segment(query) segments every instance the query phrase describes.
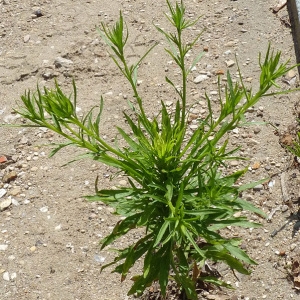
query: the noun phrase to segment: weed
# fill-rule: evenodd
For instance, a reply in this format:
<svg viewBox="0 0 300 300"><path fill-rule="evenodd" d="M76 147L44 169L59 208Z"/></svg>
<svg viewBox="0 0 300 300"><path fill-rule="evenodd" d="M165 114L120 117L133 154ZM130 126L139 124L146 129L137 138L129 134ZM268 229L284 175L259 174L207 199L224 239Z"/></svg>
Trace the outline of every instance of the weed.
<svg viewBox="0 0 300 300"><path fill-rule="evenodd" d="M164 35L170 46L166 51L181 70L181 89L167 76L165 81L172 86L178 98L174 114L169 112L162 100L160 113L152 121L148 118L137 84L137 69L151 49L135 64L128 65L125 53L125 48L128 37L128 31L121 12L119 19L111 29L103 23L99 31L111 50L111 57L132 88L134 100L130 104L137 118L133 120L128 114L124 113L129 129L116 128L127 145L122 148L108 143L101 137L100 128L101 114L104 101L102 97L99 106L95 106L84 117L79 117L76 112L77 95L75 82L73 82L73 97L66 96L56 81L54 89L37 89L36 93L27 92L21 97L22 105L16 111L21 115L35 124L23 125L45 127L66 138L67 142L58 145L50 154L53 155L64 147L74 145L88 150L87 155L97 161L116 168L128 177L130 186L114 190L98 190L96 181L96 194L87 198L92 201L101 201L115 208L115 214L125 217L115 225L112 232L101 241L101 250L133 229L141 227L145 229L144 236L123 249L117 250L117 255L113 261L102 268L115 265L114 272L120 273L122 282L138 259L144 260L142 274L133 278L134 282L129 292L141 294L152 282L159 281L162 295L166 295L166 288L170 279L175 280L182 289L188 299L197 299L196 284L198 280L223 286L229 285L213 276L204 276L200 269L209 261L222 261L232 269L244 274L250 274L245 264L256 264L239 246L240 238L227 238L221 235L219 230L228 226L257 227L259 224L248 221L246 217L237 217L236 213L244 210L263 215L261 211L240 197L242 191L251 187L258 183L240 186L236 184L247 170L240 170L229 175L222 174L221 170L229 159L239 159L233 155L239 149L227 150L226 134L244 122L244 115L247 110L257 103L261 97L273 95L269 88L276 86L276 80L294 67L288 67L288 62L280 64L280 52L274 53L269 47L264 60L259 55L259 63L261 70L259 88L255 93L244 85L241 74L239 82L234 83L229 72L227 74L227 85L224 93L220 92L219 100L220 110L218 115L214 117L210 98L206 95L209 112L205 120L199 120L198 127L191 136L187 135L187 80L189 74L202 55L197 56L191 65L187 66L186 56L198 40L201 34L188 44L183 43L183 33L197 21L192 22L185 19L185 8L183 2L173 5L167 0L169 14L165 15L174 28L175 34L157 27L158 31Z"/></svg>

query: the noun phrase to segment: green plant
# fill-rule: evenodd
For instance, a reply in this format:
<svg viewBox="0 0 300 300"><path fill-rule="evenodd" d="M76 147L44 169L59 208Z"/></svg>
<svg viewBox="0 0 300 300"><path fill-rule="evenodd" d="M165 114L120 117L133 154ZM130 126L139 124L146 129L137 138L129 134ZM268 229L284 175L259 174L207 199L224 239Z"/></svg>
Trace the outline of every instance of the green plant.
<svg viewBox="0 0 300 300"><path fill-rule="evenodd" d="M196 23L185 20L185 8L182 1L174 6L167 0L169 11L167 17L175 30L175 34L156 27L169 42L170 48L166 50L181 70L181 88L176 87L172 80L166 77L166 82L172 86L178 98L174 114L168 112L165 104L161 100L161 109L157 117L152 120L148 119L137 85L137 70L141 62L150 50L135 64L128 65L125 54L125 48L128 37L128 32L121 13L118 22L110 29L103 23L100 32L112 51L111 56L119 69L129 82L133 92L133 99L130 105L136 115L136 121L125 113L128 129L117 128L127 145L123 147L108 144L102 137L99 127L104 100L101 96L100 105L93 108L81 119L76 113L77 91L73 80L73 96L67 97L56 82L54 89L38 89L36 93L27 92L21 98L23 103L16 111L25 118L35 123L21 126L36 126L45 127L66 138L68 142L60 144L51 152L51 156L66 146L74 145L88 150L87 156L102 163L115 167L127 176L130 186L114 190L98 190L96 181L96 195L87 197L90 201L101 201L115 208L115 213L126 218L118 222L111 233L101 241L101 249L112 244L117 239L132 230L141 227L145 228L145 235L124 249L118 249L116 259L101 269L116 264L114 271L121 274L121 280L125 279L129 271L139 258L143 258L143 266L142 275L136 276L128 294L141 293L154 281L159 281L162 295L165 296L168 282L170 278L176 281L188 299L197 299L196 285L198 280L224 286L229 286L214 276L202 276L201 269L207 261L223 261L232 269L245 274L250 274L244 264L256 264L239 246L240 239L223 237L220 230L228 226L257 227L259 224L248 221L246 217L235 217L237 212L247 210L262 215L261 211L240 197L242 191L251 187L258 183L240 186L236 184L245 173L246 169L227 175L222 174L222 169L230 159L240 159L232 155L239 149L227 150L228 141L225 135L245 122L244 115L247 110L258 102L261 97L273 95L269 91L272 86L277 87L275 81L291 69L286 63L280 64L280 52L274 54L269 47L264 60L259 56L261 73L258 91L254 93L244 85L240 73L240 82L234 83L231 76L227 72L227 86L223 95L219 84L220 113L214 116L210 98L206 95L209 112L205 120L199 120L198 127L191 136L187 136L187 78L192 68L200 59L201 53L190 66L186 65L186 56L201 36L186 45L183 41L183 31ZM129 129L134 133L128 135Z"/></svg>

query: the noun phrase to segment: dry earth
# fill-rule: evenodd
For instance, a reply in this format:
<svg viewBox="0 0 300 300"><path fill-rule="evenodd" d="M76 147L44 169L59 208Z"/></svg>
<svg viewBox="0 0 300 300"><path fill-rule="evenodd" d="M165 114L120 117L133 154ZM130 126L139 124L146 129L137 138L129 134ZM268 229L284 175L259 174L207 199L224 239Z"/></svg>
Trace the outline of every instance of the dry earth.
<svg viewBox="0 0 300 300"><path fill-rule="evenodd" d="M79 152L75 149L64 150L51 159L47 158L51 148L43 145L61 140L50 132L39 129L0 127L0 155L8 156L8 162L0 164L0 191L7 193L1 197L1 201L12 200L12 204L0 213L0 299L46 299L113 300L128 299L126 293L130 285L130 278L121 284L119 277L108 270L100 274L101 264L112 259L113 254L107 251L99 251L99 239L110 232L118 217L112 215L110 209L100 203L88 203L82 196L93 193L93 180L99 175L101 188L126 184L126 179L119 175L112 181L108 179L116 171L90 161L81 161L61 167ZM102 123L102 132L111 142L115 137L114 125L123 123L122 112L131 94L124 80L108 57L106 49L94 27L103 22L112 24L121 9L125 15L131 34L128 49L130 59L135 60L154 42L160 43L151 53L139 71L140 87L150 116L158 112L160 99L174 102L174 98L164 80L166 72L176 77L177 70L163 51L164 40L157 32L152 23L168 28L162 13L167 10L165 1L120 0L116 1L2 0L0 4L0 123L8 124L22 121L12 110L26 89L35 89L36 85L52 87L54 77L67 92L71 91L72 76L76 79L79 97L79 107L84 113L99 101L100 95L104 94L105 104ZM201 293L199 299L300 299L291 279L298 276L296 265L300 244L298 230L297 203L291 202L299 197L299 167L280 145L279 140L283 143L289 142L289 131L295 119L294 109L299 93L262 99L248 114L247 119L254 122L271 122L277 129L268 125L253 125L231 133L231 144L242 145L240 155L251 158L243 165L250 164L251 169L244 182L270 177L266 184L248 192L244 197L257 205L267 213L275 212L271 221L260 220L264 226L260 229L248 230L228 228L228 234L240 235L244 240L243 246L258 263L250 276L235 276L223 265L217 266L225 281L229 281L237 288L233 291L219 290ZM190 102L195 114L205 115L207 108L203 96L206 91L214 100L218 71L229 68L234 77L237 71L236 64L228 68L226 62L234 60L236 54L244 77L256 89L259 80L258 53L266 51L269 41L276 50L281 50L284 59L295 61L291 30L288 26L288 14L285 7L274 15L270 9L276 4L275 0L185 0L188 16L191 20L202 14L200 22L188 33L190 39L206 27L202 37L191 55L203 50L207 51L190 78ZM285 88L295 87L297 81L296 72L279 83ZM117 247L137 237L138 232L116 242ZM200 74L206 75L205 80L197 84L192 81ZM291 201L285 201L282 192L282 183L286 192ZM232 170L243 166L239 162L231 162ZM288 276L287 267L296 269Z"/></svg>

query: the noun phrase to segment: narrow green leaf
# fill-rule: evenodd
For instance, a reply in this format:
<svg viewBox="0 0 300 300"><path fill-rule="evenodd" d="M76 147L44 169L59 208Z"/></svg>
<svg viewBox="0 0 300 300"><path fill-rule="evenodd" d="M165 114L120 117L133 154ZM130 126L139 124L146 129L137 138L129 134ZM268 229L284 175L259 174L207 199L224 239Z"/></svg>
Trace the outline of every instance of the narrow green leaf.
<svg viewBox="0 0 300 300"><path fill-rule="evenodd" d="M242 260L247 263L257 265L257 263L248 256L243 250L238 247L235 246L230 243L225 243L224 246L232 255L238 259Z"/></svg>
<svg viewBox="0 0 300 300"><path fill-rule="evenodd" d="M163 237L165 234L170 224L171 223L167 220L166 219L160 228L159 232L158 233L155 241L153 247L155 247L160 243L162 242Z"/></svg>

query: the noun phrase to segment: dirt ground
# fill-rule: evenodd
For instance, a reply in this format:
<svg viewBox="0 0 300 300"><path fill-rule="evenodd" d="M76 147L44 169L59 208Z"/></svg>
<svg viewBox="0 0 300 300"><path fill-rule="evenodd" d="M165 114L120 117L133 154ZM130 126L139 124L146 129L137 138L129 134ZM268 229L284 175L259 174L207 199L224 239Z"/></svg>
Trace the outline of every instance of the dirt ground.
<svg viewBox="0 0 300 300"><path fill-rule="evenodd" d="M59 137L41 129L0 127L0 155L7 155L8 162L0 164L0 201L12 201L11 205L0 213L0 299L44 299L113 300L130 299L126 294L130 286L130 276L121 284L119 276L107 270L100 274L101 265L114 257L108 250L100 251L98 241L110 232L119 218L111 214L111 209L100 203L89 203L83 197L94 193L94 181L97 175L100 179L99 186L103 188L126 184L126 178L119 175L110 182L114 170L87 160L61 167L80 152L76 149L65 149L51 159L47 157L51 149L46 144L60 141ZM36 85L52 87L55 78L66 92L71 92L73 76L77 82L79 111L86 112L104 96L105 103L102 122L102 133L110 142L115 139L115 124L124 125L122 112L127 106L127 99L132 96L128 86L108 56L106 48L95 28L102 22L113 24L122 9L131 34L127 49L129 58L136 61L155 41L160 43L146 59L139 71L140 88L150 116L158 112L160 100L176 101L164 79L166 73L175 75L178 71L164 52L165 41L152 24L168 27L163 14L167 9L165 1L120 0L116 1L2 0L0 4L0 123L11 124L23 122L12 110L26 89L35 89ZM232 132L231 145L242 145L240 155L251 159L245 163L231 162L232 170L250 164L250 170L244 182L269 178L265 184L247 192L244 197L273 217L268 221L252 216L253 220L262 222L263 228L251 230L228 228L229 233L243 238L243 247L258 263L250 276L235 275L224 266L219 265L218 269L225 281L231 282L235 290L214 290L200 294L198 299L300 299L295 288L299 279L296 266L299 258L299 226L297 202L299 195L299 166L281 145L289 142L296 117L294 107L300 95L296 93L265 98L247 114L247 119L258 124ZM218 73L229 69L235 77L238 65L226 66L237 56L244 78L256 89L259 81L258 52L266 52L269 41L274 49L282 51L283 60L296 61L286 7L275 14L269 9L278 3L274 0L185 0L188 17L193 19L202 14L201 20L189 32L188 40L194 38L202 29L206 28L190 57L205 49L205 54L192 73L189 81L190 91L189 103L200 116L208 111L203 97L206 91L214 100ZM286 89L295 88L299 76L292 72L278 83ZM138 232L116 242L117 248L136 238ZM205 80L197 84L193 80L200 74L207 75ZM275 126L260 124L269 121Z"/></svg>

